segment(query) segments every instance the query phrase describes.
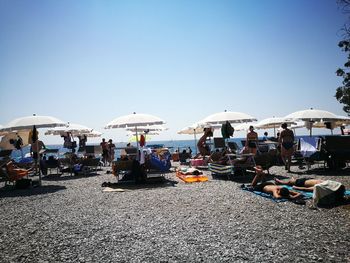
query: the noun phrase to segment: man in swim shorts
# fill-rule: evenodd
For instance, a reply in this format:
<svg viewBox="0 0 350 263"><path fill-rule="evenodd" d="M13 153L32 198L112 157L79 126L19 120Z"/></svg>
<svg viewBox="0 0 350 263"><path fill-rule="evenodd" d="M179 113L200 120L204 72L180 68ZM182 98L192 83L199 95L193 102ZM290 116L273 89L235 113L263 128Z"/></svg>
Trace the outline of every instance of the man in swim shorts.
<svg viewBox="0 0 350 263"><path fill-rule="evenodd" d="M282 184L292 186L294 189L299 190L312 192L314 188L315 185L321 183L325 181L320 179L306 178L302 178L296 179L292 177L293 178L291 178L287 180L280 180L276 178L274 179L277 184Z"/></svg>
<svg viewBox="0 0 350 263"><path fill-rule="evenodd" d="M254 191L258 191L270 194L275 198L278 199L284 198L293 200L294 199L301 197L301 194L294 191L290 191L288 188L276 185L274 182L267 181L259 184L257 183L261 180L262 180L265 174L261 166L257 166L253 168L256 170L256 175L253 180L251 184L251 187L252 185Z"/></svg>

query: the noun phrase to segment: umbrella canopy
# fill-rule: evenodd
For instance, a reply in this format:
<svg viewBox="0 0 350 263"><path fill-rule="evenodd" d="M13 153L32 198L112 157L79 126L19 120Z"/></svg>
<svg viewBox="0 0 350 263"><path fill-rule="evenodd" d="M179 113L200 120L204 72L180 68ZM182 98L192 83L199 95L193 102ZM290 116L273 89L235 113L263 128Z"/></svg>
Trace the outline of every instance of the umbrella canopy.
<svg viewBox="0 0 350 263"><path fill-rule="evenodd" d="M286 121L290 120L294 120L313 121L328 121L339 120L338 116L330 112L322 110L319 110L311 108L312 109L303 110L292 113L284 117Z"/></svg>
<svg viewBox="0 0 350 263"><path fill-rule="evenodd" d="M312 126L313 128L315 122L334 122L340 120L339 116L327 111L315 109L311 108L311 109L304 110L295 112L288 115L283 118L287 121L290 120L300 120L304 121L306 126L310 131L310 136L312 136Z"/></svg>
<svg viewBox="0 0 350 263"><path fill-rule="evenodd" d="M11 150L18 149L14 146L16 145L10 142L11 140L16 141L18 140L18 136L22 139L22 143L21 147L24 147L28 145L29 143L30 130L20 130L22 131L17 131L9 132L4 136L1 139L0 144L0 148L4 150Z"/></svg>
<svg viewBox="0 0 350 263"><path fill-rule="evenodd" d="M45 128L61 126L66 126L66 123L54 117L50 116L42 116L32 115L34 116L30 116L18 118L13 120L3 127L0 131L10 131L28 129L32 129L34 125L38 128Z"/></svg>
<svg viewBox="0 0 350 263"><path fill-rule="evenodd" d="M15 119L3 127L0 131L11 131L16 130L33 129L32 136L33 134L32 142L37 136L36 129L39 128L47 128L61 126L66 126L66 123L54 117L50 116L38 116L34 114L32 115L34 116L28 116ZM39 183L41 186L41 174L39 169ZM35 166L36 172L37 174L37 166ZM40 154L39 156L38 154L39 158L40 160ZM35 141L38 143L38 140ZM39 163L40 165L40 161L39 159Z"/></svg>
<svg viewBox="0 0 350 263"><path fill-rule="evenodd" d="M83 133L79 135L86 135L88 137L101 137L103 133L102 133L98 131L92 130L94 131L92 131L88 133Z"/></svg>
<svg viewBox="0 0 350 263"><path fill-rule="evenodd" d="M140 126L161 125L166 123L161 119L155 116L147 114L138 114L134 112L133 114L122 116L115 119L108 123L105 127L105 129L114 128L119 128L136 127Z"/></svg>
<svg viewBox="0 0 350 263"><path fill-rule="evenodd" d="M274 135L276 138L276 128L279 128L280 125L284 123L287 123L287 125L295 124L295 122L291 120L286 120L285 118L281 117L273 117L271 118L267 118L260 121L256 126L256 128L261 129L274 129Z"/></svg>
<svg viewBox="0 0 350 263"><path fill-rule="evenodd" d="M69 123L68 126L64 127L58 127L50 129L48 129L45 133L45 135L62 135L68 132L69 132L74 136L76 136L90 133L93 129L83 125L73 123Z"/></svg>
<svg viewBox="0 0 350 263"><path fill-rule="evenodd" d="M147 131L147 130L151 132L156 131L162 131L167 130L169 129L161 125L153 125L151 126L141 126L137 127L137 130L140 131ZM136 127L127 127L126 129L127 131L136 132Z"/></svg>
<svg viewBox="0 0 350 263"><path fill-rule="evenodd" d="M249 127L252 126L255 128L257 128L256 124L258 123L241 123L243 124L239 124L235 126L234 127L235 131L245 131L249 130Z"/></svg>
<svg viewBox="0 0 350 263"><path fill-rule="evenodd" d="M108 123L105 127L105 129L114 128L120 128L135 127L135 130L137 136L138 131L138 126L147 126L160 125L165 124L165 121L155 116L147 114L138 114L134 112L133 114L122 116L115 119ZM139 143L138 138L136 135L136 138L137 148L139 148ZM138 160L138 155L137 158Z"/></svg>
<svg viewBox="0 0 350 263"><path fill-rule="evenodd" d="M223 111L225 112L221 112L210 115L205 118L201 121L202 123L215 124L223 124L227 121L231 123L239 123L256 121L256 118L244 113L239 112Z"/></svg>

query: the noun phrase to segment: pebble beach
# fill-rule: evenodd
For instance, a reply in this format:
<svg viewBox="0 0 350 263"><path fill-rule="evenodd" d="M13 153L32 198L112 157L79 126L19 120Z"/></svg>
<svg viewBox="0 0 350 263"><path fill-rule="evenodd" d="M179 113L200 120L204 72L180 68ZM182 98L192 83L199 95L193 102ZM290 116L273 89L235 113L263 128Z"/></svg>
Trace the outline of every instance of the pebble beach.
<svg viewBox="0 0 350 263"><path fill-rule="evenodd" d="M212 179L209 171L204 171L210 178L208 182L186 184L178 179L173 172L166 175L169 182L158 184L118 186L118 191L104 192L103 182L116 182L116 178L107 172L110 168L104 167L96 173L84 176L58 175L53 174L43 177L42 186L23 190L17 190L1 185L0 196L1 211L0 216L0 262L350 262L350 202L331 208L311 209L311 201L307 201L306 205L300 205L289 202L277 203L241 189L241 184L250 183L253 174L238 175L231 180ZM340 181L350 190L350 168L336 171L324 170L315 166L309 172L296 166L292 166L292 173L286 173L283 166L275 166L270 169L271 176L312 177Z"/></svg>

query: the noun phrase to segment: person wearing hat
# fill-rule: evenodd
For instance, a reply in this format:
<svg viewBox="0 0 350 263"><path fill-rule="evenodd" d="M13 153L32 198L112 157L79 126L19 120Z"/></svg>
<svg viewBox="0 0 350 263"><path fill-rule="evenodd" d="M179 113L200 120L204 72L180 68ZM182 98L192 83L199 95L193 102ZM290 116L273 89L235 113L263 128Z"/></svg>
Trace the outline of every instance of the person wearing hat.
<svg viewBox="0 0 350 263"><path fill-rule="evenodd" d="M254 131L254 127L252 126L249 127L249 132L247 134L245 145L246 151L255 155L257 151L258 141L258 134Z"/></svg>

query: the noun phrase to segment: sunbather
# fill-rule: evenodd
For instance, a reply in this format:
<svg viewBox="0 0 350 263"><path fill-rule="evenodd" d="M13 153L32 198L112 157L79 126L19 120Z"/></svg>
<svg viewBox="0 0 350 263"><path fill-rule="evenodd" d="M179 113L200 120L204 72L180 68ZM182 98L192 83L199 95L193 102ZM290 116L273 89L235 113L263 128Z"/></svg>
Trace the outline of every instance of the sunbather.
<svg viewBox="0 0 350 263"><path fill-rule="evenodd" d="M308 191L312 192L314 188L315 185L321 183L325 181L320 179L306 178L302 178L296 179L292 177L292 178L285 180L280 180L277 178L274 179L277 184L282 184L291 186L295 189L297 190Z"/></svg>
<svg viewBox="0 0 350 263"><path fill-rule="evenodd" d="M251 185L255 191L258 191L270 194L275 198L278 199L284 198L288 199L292 199L292 200L300 197L301 195L300 193L293 191L288 190L288 188L276 185L274 182L268 181L258 184L259 181L262 180L265 174L261 166L257 166L255 167L256 175L251 184Z"/></svg>
<svg viewBox="0 0 350 263"><path fill-rule="evenodd" d="M211 136L212 136L213 132L212 132L211 128L204 128L204 133L202 136L199 140L197 144L197 149L198 147L199 154L197 154L195 158L200 158L200 157L204 158L206 156L210 155L210 149L206 143L206 139Z"/></svg>

